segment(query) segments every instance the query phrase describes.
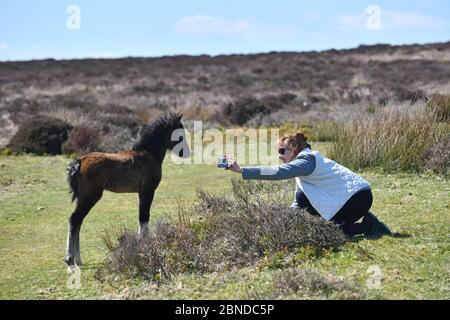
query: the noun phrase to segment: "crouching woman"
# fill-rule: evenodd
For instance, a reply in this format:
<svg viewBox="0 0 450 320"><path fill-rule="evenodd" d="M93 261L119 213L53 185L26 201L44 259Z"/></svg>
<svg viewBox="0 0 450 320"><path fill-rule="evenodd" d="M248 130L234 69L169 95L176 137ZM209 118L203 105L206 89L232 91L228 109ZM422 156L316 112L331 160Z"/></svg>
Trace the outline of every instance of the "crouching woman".
<svg viewBox="0 0 450 320"><path fill-rule="evenodd" d="M295 200L291 207L307 209L310 214L319 216L328 221L332 221L340 226L344 233L349 236L363 234L367 236L391 234L389 228L379 220L369 211L372 205L373 198L370 185L365 179L343 166L323 156L319 152L311 150L311 146L307 142L307 137L301 132L294 135L287 135L280 139L278 146L279 159L284 163L279 166L240 167L236 161L232 162L228 169L233 172L242 174L243 179L278 180L295 178L296 184ZM356 222L362 218L362 223Z"/></svg>

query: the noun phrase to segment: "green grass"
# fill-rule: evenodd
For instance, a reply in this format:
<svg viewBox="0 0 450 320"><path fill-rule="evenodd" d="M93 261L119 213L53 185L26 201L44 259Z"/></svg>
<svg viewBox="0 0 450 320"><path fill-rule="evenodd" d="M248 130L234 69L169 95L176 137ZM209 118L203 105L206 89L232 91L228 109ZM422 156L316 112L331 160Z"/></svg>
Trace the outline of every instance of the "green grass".
<svg viewBox="0 0 450 320"><path fill-rule="evenodd" d="M377 170L363 171L362 175L371 182L375 198L373 211L395 231L410 236L402 238L385 237L376 240L362 239L347 244L339 252L329 252L320 257L306 256L302 258L284 257L279 261L272 257L254 267L220 274L183 274L160 284L145 282L138 279L118 279L101 283L94 275L108 255L100 237L104 231L118 230L123 227L137 229L137 196L133 194L115 194L107 192L86 218L81 231L81 249L84 265L81 270L81 289L67 289L68 276L63 258L65 251L67 228L67 218L73 209L65 179L65 167L71 160L64 157L0 156L0 299L74 299L124 297L163 299L172 298L203 299L222 298L228 299L260 297L270 290L274 277L288 267L311 268L357 280L363 287L368 279L367 268L372 265L379 265L383 275L380 290L368 290L367 298L412 299L449 299L450 265L450 188L448 182L433 175L387 174ZM177 200L187 207L195 199L197 187L214 192L226 192L231 190L230 178L238 176L209 165L175 165L166 161L163 170L163 179L156 193L151 212L151 223L162 217L177 217ZM279 298L292 298L287 295Z"/></svg>

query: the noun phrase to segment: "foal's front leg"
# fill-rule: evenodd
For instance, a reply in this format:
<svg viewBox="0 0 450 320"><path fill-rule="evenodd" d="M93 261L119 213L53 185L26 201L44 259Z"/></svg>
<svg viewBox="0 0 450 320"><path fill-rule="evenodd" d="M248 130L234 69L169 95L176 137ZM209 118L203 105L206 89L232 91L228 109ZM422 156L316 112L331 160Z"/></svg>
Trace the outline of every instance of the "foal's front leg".
<svg viewBox="0 0 450 320"><path fill-rule="evenodd" d="M141 191L139 194L139 235L142 237L147 237L148 233L148 226L150 214L150 208L153 200L155 189L151 188L153 189L146 189L145 191Z"/></svg>

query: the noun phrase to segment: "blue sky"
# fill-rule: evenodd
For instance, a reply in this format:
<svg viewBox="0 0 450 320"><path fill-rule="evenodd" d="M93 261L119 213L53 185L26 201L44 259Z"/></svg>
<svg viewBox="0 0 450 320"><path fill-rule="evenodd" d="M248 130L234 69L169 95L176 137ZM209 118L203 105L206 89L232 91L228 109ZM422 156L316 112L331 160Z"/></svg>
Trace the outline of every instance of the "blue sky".
<svg viewBox="0 0 450 320"><path fill-rule="evenodd" d="M364 44L386 43L399 44L442 42L450 40L450 0L429 0L391 1L378 0L330 1L321 0L311 1L289 0L266 1L257 0L212 0L174 1L130 0L126 1L78 0L0 0L0 60L24 60L50 58L61 59L96 57L111 58L129 56L157 56L181 54L211 54L252 53L274 51L302 51L349 48ZM80 29L69 29L66 21L74 16L66 11L70 5L76 5L80 10ZM379 21L380 29L368 28L367 21ZM370 5L375 5L380 11L379 16L375 11L365 12Z"/></svg>

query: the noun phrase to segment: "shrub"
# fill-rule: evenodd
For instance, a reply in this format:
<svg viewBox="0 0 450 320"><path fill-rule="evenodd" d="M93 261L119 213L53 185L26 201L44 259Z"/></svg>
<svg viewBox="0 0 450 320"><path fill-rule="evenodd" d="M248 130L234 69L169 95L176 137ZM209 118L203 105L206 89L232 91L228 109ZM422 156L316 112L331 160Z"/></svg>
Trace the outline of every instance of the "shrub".
<svg viewBox="0 0 450 320"><path fill-rule="evenodd" d="M62 151L67 154L83 154L94 151L100 151L100 138L98 130L92 126L84 124L76 127L72 129L69 135L68 140L64 143L62 147Z"/></svg>
<svg viewBox="0 0 450 320"><path fill-rule="evenodd" d="M105 119L99 119L98 121L86 123L76 127L71 132L67 141L63 146L63 153L74 153L81 154L93 151L116 152L131 149L137 135L138 128L138 123L132 119L126 119L126 117L112 117L110 118L118 120L108 124Z"/></svg>
<svg viewBox="0 0 450 320"><path fill-rule="evenodd" d="M133 232L126 230L120 235L117 246L111 245L111 241L108 236L104 237L104 241L111 251L108 263L108 267L110 271L114 272L140 276L150 279L154 279L161 276L166 278L174 274L182 272L186 272L191 269L196 270L202 269L201 262L201 257L197 240L192 230L179 224L173 224L160 220L151 228L147 239L143 239Z"/></svg>
<svg viewBox="0 0 450 320"><path fill-rule="evenodd" d="M255 120L254 122L262 124L260 120L274 112L281 110L297 98L296 94L286 93L283 94L275 95L267 95L259 99L252 97L241 98L232 103L228 103L222 110L222 120L227 120L232 124L243 125L253 119Z"/></svg>
<svg viewBox="0 0 450 320"><path fill-rule="evenodd" d="M223 116L231 122L231 124L243 125L249 120L253 118L254 116L264 114L269 114L271 111L269 107L268 107L259 100L253 97L248 97L239 99L232 103L228 103L223 110Z"/></svg>
<svg viewBox="0 0 450 320"><path fill-rule="evenodd" d="M53 118L59 119L75 127L85 123L89 120L89 114L85 112L81 112L77 109L71 109L60 107L50 107L46 112L42 113L42 115Z"/></svg>
<svg viewBox="0 0 450 320"><path fill-rule="evenodd" d="M407 101L411 104L413 104L421 100L425 100L426 98L426 94L422 91L417 89L413 90L411 90L407 88L397 86L393 88L393 98L395 98L400 101Z"/></svg>
<svg viewBox="0 0 450 320"><path fill-rule="evenodd" d="M314 216L302 210L291 208L285 203L286 199L290 199L292 192L282 184L261 182L245 182L241 180L233 180L233 198L229 199L204 193L199 194L199 201L196 207L196 213L203 218L204 222L202 232L208 253L213 260L219 258L215 265L228 264L232 266L240 266L252 264L266 253L275 252L282 249L292 249L307 246L319 248L338 248L345 240L344 236L336 225Z"/></svg>
<svg viewBox="0 0 450 320"><path fill-rule="evenodd" d="M338 130L337 139L333 146L330 156L338 162L352 169L356 169L379 166L388 171L410 171L419 172L425 169L425 161L427 150L438 143L446 136L450 135L450 125L441 126L437 121L435 115L427 111L424 103L418 103L414 105L405 105L384 108L373 114L366 114L358 115L351 119Z"/></svg>
<svg viewBox="0 0 450 320"><path fill-rule="evenodd" d="M137 117L133 117L128 115L124 115L115 114L101 117L101 122L106 123L110 126L119 127L124 129L128 129L132 134L132 135L136 135L143 124L143 122Z"/></svg>
<svg viewBox="0 0 450 320"><path fill-rule="evenodd" d="M180 221L171 223L159 221L150 229L148 239L141 239L135 234L128 231L122 233L117 246L111 245L111 240L105 241L111 253L107 266L110 271L153 278L161 276L166 277L180 272L229 270L234 267L251 266L267 254L272 254L282 250L290 250L301 247L324 248L338 249L345 241L345 236L335 224L311 215L305 211L291 208L286 204L287 195L291 196L293 192L280 183L248 182L233 180L233 191L230 197L216 196L200 190L196 204L185 212L180 211Z"/></svg>
<svg viewBox="0 0 450 320"><path fill-rule="evenodd" d="M280 109L282 108L291 102L297 97L295 94L287 93L282 93L284 94L274 95L269 95L262 98L261 101L271 109L271 111L275 111Z"/></svg>
<svg viewBox="0 0 450 320"><path fill-rule="evenodd" d="M130 128L117 126L116 125L103 123L99 125L100 138L99 149L106 152L116 152L131 149L135 140L135 136Z"/></svg>
<svg viewBox="0 0 450 320"><path fill-rule="evenodd" d="M62 145L67 139L70 131L72 127L68 124L58 119L40 116L23 123L15 135L8 144L8 148L15 152L21 152L39 154L39 155L46 154L61 154Z"/></svg>

